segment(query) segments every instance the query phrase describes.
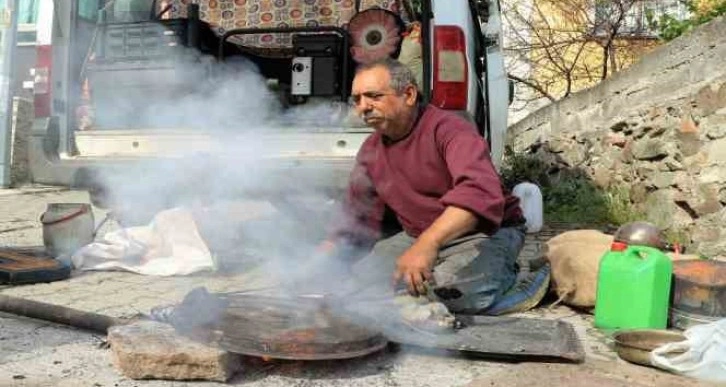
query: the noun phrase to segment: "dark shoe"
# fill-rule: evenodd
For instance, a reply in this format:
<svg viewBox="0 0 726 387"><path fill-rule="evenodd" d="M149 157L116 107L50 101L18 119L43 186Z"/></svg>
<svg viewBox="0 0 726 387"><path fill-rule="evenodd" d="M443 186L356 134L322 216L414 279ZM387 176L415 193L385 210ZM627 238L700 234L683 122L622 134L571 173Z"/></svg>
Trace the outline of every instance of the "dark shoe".
<svg viewBox="0 0 726 387"><path fill-rule="evenodd" d="M485 315L500 315L510 313L524 312L533 308L543 299L546 294L549 287L551 269L549 262L532 262L530 265L530 271L523 278L518 278L514 285L489 307L482 313Z"/></svg>

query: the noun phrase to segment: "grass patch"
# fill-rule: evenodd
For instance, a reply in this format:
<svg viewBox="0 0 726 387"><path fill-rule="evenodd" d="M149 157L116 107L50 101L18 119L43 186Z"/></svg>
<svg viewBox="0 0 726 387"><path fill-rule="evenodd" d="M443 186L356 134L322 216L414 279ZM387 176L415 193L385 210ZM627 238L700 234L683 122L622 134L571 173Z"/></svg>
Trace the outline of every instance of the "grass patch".
<svg viewBox="0 0 726 387"><path fill-rule="evenodd" d="M625 186L614 186L605 190L596 187L590 178L582 170L568 170L560 169L531 154L515 154L509 147L505 153L505 162L501 170L502 181L510 189L516 184L527 181L538 185L542 191L545 217L548 221L560 222L621 225L630 222L644 219L644 214L636 209L631 200L629 187Z"/></svg>
<svg viewBox="0 0 726 387"><path fill-rule="evenodd" d="M689 247L691 243L690 235L687 231L683 230L674 229L670 229L663 232L663 236L666 242L672 245L679 244L677 245Z"/></svg>

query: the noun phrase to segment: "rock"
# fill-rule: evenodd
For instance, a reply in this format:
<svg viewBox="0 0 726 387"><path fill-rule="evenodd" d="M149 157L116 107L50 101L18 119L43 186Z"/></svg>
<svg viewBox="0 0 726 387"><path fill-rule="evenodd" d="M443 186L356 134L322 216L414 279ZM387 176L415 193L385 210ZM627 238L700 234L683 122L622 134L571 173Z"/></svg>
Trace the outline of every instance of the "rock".
<svg viewBox="0 0 726 387"><path fill-rule="evenodd" d="M663 161L663 163L667 169L667 170L672 171L680 171L684 169L684 167L683 163L679 161L674 158L669 156L668 158Z"/></svg>
<svg viewBox="0 0 726 387"><path fill-rule="evenodd" d="M607 170L603 168L596 168L592 173L592 177L593 181L597 187L602 188L607 188L610 184L612 180L612 170Z"/></svg>
<svg viewBox="0 0 726 387"><path fill-rule="evenodd" d="M175 331L170 325L149 321L144 321L127 325L114 327L109 330L108 339L113 355L114 363L126 377L134 379L202 380L225 382L239 369L241 362L239 355L206 346L179 335Z"/></svg>
<svg viewBox="0 0 726 387"><path fill-rule="evenodd" d="M687 173L682 171L675 172L674 181L674 186L682 191L689 191L697 185L695 178L691 175Z"/></svg>
<svg viewBox="0 0 726 387"><path fill-rule="evenodd" d="M574 167L580 165L586 158L586 153L584 147L576 144L572 144L567 148L565 149L563 153L560 154L561 159L567 166Z"/></svg>
<svg viewBox="0 0 726 387"><path fill-rule="evenodd" d="M558 136L548 141L546 147L550 154L556 154L558 161L568 166L572 167L580 165L587 158L587 144L589 141L585 139L581 139L581 141L577 141L574 139L566 138L562 136Z"/></svg>
<svg viewBox="0 0 726 387"><path fill-rule="evenodd" d="M642 160L651 160L664 157L669 155L669 148L664 140L660 139L644 139L634 143L631 149L632 154L635 159Z"/></svg>
<svg viewBox="0 0 726 387"><path fill-rule="evenodd" d="M712 241L700 240L699 241L696 248L697 253L706 257L714 257L723 255L726 250L726 238L721 234L718 239Z"/></svg>
<svg viewBox="0 0 726 387"><path fill-rule="evenodd" d="M677 205L674 211L673 218L671 226L671 230L682 230L693 225L695 220L694 219L689 212Z"/></svg>
<svg viewBox="0 0 726 387"><path fill-rule="evenodd" d="M623 134L617 133L611 133L606 137L605 138L605 142L607 145L614 146L621 148L625 147L625 146L627 142L627 138Z"/></svg>
<svg viewBox="0 0 726 387"><path fill-rule="evenodd" d="M671 189L662 189L649 194L644 205L647 220L662 229L668 229L672 227L673 223L673 216L677 211L677 206L674 201L675 197L675 192Z"/></svg>
<svg viewBox="0 0 726 387"><path fill-rule="evenodd" d="M719 229L709 225L705 224L700 224L695 227L693 231L692 238L700 243L712 243L718 241L721 233Z"/></svg>
<svg viewBox="0 0 726 387"><path fill-rule="evenodd" d="M723 166L715 165L713 166L705 167L697 177L698 182L703 184L716 183L726 183L726 168Z"/></svg>
<svg viewBox="0 0 726 387"><path fill-rule="evenodd" d="M710 214L705 216L693 227L692 238L697 253L701 254L707 257L711 257L721 255L726 251L726 233L722 231L722 226L726 218L726 209L723 209L717 213Z"/></svg>
<svg viewBox="0 0 726 387"><path fill-rule="evenodd" d="M674 106L670 106L666 108L666 116L676 117L680 117L682 116L681 109L680 107Z"/></svg>
<svg viewBox="0 0 726 387"><path fill-rule="evenodd" d="M665 109L661 106L652 106L646 111L645 115L645 119L649 120L651 121L656 119L659 117L666 115L666 113Z"/></svg>
<svg viewBox="0 0 726 387"><path fill-rule="evenodd" d="M720 88L716 85L711 84L702 88L695 96L695 101L701 115L709 115L726 105L726 84L721 84Z"/></svg>
<svg viewBox="0 0 726 387"><path fill-rule="evenodd" d="M705 139L710 140L720 139L721 138L726 137L726 115L719 114L706 117L701 123L705 137Z"/></svg>
<svg viewBox="0 0 726 387"><path fill-rule="evenodd" d="M636 173L640 178L645 180L649 179L652 175L656 173L658 169L656 165L650 162L646 162L639 165L635 168L636 172Z"/></svg>
<svg viewBox="0 0 726 387"><path fill-rule="evenodd" d="M674 184L676 175L674 172L655 172L650 179L650 183L652 187L659 189L669 187Z"/></svg>
<svg viewBox="0 0 726 387"><path fill-rule="evenodd" d="M656 169L661 172L670 172L670 168L668 166L664 161L659 161L661 162L657 162L657 167Z"/></svg>
<svg viewBox="0 0 726 387"><path fill-rule="evenodd" d="M624 163L627 164L631 164L634 160L634 158L632 152L633 142L627 142L623 148L623 150L620 156L620 160Z"/></svg>
<svg viewBox="0 0 726 387"><path fill-rule="evenodd" d="M694 155L684 158L682 162L686 170L694 174L699 173L701 169L709 163L709 156L707 152L702 150L702 151Z"/></svg>
<svg viewBox="0 0 726 387"><path fill-rule="evenodd" d="M634 129L632 133L624 132L627 134L632 134L636 139L640 139L647 134L653 131L654 128L653 125L643 125Z"/></svg>
<svg viewBox="0 0 726 387"><path fill-rule="evenodd" d="M538 128L536 129L527 130L523 132L518 136L512 140L512 147L514 151L518 153L523 152L530 148L534 144L541 142L543 138L543 133L549 133L545 131L550 129L542 129Z"/></svg>
<svg viewBox="0 0 726 387"><path fill-rule="evenodd" d="M548 141L547 146L548 150L553 153L562 153L571 146L570 141L562 137L554 137Z"/></svg>
<svg viewBox="0 0 726 387"><path fill-rule="evenodd" d="M655 118L651 121L645 123L641 127L639 131L635 133L635 138L641 138L647 135L652 138L660 136L667 132L678 130L680 123L680 118L677 118L670 115L664 115Z"/></svg>
<svg viewBox="0 0 726 387"><path fill-rule="evenodd" d="M726 138L722 138L716 140L710 141L704 148L707 155L707 159L709 163L716 164L726 164Z"/></svg>
<svg viewBox="0 0 726 387"><path fill-rule="evenodd" d="M680 132L676 137L679 141L679 147L682 154L687 157L693 155L697 153L701 150L703 144L700 140L698 133L692 132Z"/></svg>
<svg viewBox="0 0 726 387"><path fill-rule="evenodd" d="M721 188L719 192L719 200L722 204L726 204L726 188Z"/></svg>
<svg viewBox="0 0 726 387"><path fill-rule="evenodd" d="M648 133L648 136L652 138L659 137L666 133L668 130L668 128L660 126L653 129L653 130Z"/></svg>
<svg viewBox="0 0 726 387"><path fill-rule="evenodd" d="M698 186L693 195L685 201L691 209L692 208L699 217L705 215L711 214L720 211L722 207L719 198L719 187L715 184L703 184Z"/></svg>

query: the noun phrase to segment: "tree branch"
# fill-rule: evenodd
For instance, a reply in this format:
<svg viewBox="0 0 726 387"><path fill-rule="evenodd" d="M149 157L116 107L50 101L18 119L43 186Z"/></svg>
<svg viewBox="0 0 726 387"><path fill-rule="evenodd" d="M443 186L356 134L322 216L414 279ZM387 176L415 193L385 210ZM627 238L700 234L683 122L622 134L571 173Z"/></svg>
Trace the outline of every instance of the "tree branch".
<svg viewBox="0 0 726 387"><path fill-rule="evenodd" d="M523 84L526 86L531 88L539 93L544 97L548 99L553 102L557 100L555 97L550 94L543 88L539 85L531 81L524 79L512 74L508 74L509 78L515 81Z"/></svg>

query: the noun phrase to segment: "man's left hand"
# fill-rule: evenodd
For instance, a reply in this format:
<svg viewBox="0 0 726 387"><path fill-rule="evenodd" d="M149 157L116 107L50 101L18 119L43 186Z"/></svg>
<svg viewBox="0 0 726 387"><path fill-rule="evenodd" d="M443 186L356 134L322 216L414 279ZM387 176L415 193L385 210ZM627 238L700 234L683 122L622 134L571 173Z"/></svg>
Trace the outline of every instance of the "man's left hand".
<svg viewBox="0 0 726 387"><path fill-rule="evenodd" d="M432 269L438 254L438 246L420 241L418 241L398 258L396 271L394 275L394 283L397 284L402 280L406 282L409 293L413 296L426 295L426 286L425 282L432 278Z"/></svg>

